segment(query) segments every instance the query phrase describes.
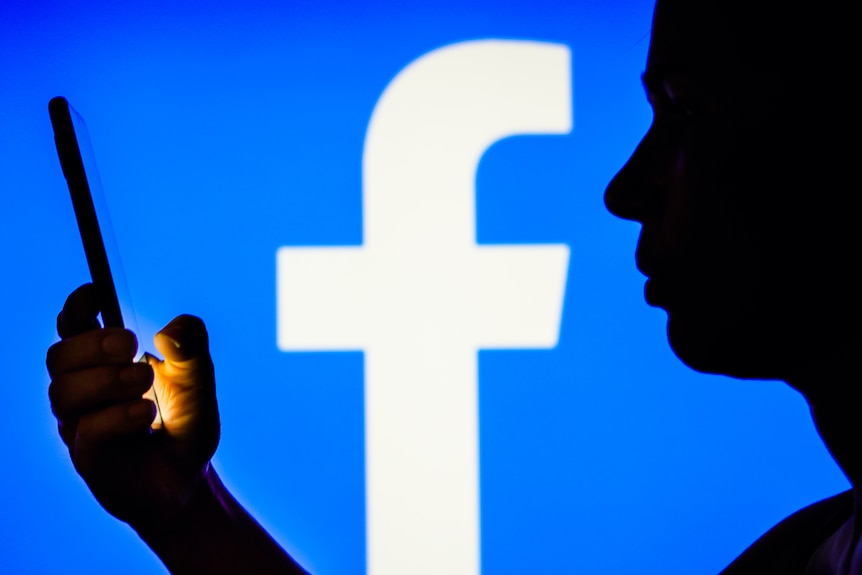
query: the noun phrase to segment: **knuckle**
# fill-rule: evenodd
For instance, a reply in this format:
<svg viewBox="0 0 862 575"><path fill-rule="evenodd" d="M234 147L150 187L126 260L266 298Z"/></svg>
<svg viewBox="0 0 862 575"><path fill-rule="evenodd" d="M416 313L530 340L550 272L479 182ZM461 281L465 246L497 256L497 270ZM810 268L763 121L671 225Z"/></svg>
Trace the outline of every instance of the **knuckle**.
<svg viewBox="0 0 862 575"><path fill-rule="evenodd" d="M57 363L58 357L57 357L61 350L62 342L57 342L49 347L46 354L46 367L49 373L53 375L57 370Z"/></svg>
<svg viewBox="0 0 862 575"><path fill-rule="evenodd" d="M60 377L52 379L52 380L48 387L48 396L51 407L56 416L57 408L62 405L63 393L63 381Z"/></svg>
<svg viewBox="0 0 862 575"><path fill-rule="evenodd" d="M75 424L62 421L58 421L57 427L59 436L65 445L71 449L74 443L76 432L76 428Z"/></svg>
<svg viewBox="0 0 862 575"><path fill-rule="evenodd" d="M76 441L83 441L85 442L90 440L92 436L93 425L92 424L92 416L86 416L79 419L78 422L75 433Z"/></svg>

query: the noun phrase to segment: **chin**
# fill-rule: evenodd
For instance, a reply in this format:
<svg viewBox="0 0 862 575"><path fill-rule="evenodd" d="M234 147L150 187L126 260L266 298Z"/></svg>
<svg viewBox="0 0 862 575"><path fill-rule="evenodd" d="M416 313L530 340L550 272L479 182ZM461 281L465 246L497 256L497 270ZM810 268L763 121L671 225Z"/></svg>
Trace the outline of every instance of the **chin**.
<svg viewBox="0 0 862 575"><path fill-rule="evenodd" d="M775 334L769 335L754 325L728 320L733 316L716 314L713 318L693 318L678 312L668 312L667 334L670 347L678 358L689 367L701 373L723 375L741 379L752 379L765 380L782 379L780 366L781 362L777 360L776 346L769 343L777 341Z"/></svg>

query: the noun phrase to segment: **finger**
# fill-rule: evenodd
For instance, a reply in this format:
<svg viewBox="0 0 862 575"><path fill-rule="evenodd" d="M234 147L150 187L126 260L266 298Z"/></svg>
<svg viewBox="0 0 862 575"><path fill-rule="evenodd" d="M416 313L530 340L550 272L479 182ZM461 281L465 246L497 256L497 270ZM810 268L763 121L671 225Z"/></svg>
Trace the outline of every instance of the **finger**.
<svg viewBox="0 0 862 575"><path fill-rule="evenodd" d="M93 284L89 283L80 286L69 295L62 310L57 318L57 331L59 336L64 339L100 327L97 317L100 310L97 293Z"/></svg>
<svg viewBox="0 0 862 575"><path fill-rule="evenodd" d="M107 405L139 399L153 384L153 368L146 364L136 363L126 366L103 366L59 374L49 387L49 397L54 414L61 422L77 419L88 412L103 408Z"/></svg>
<svg viewBox="0 0 862 575"><path fill-rule="evenodd" d="M86 332L63 340L51 346L47 352L46 365L53 380L61 373L105 365L115 365L131 362L137 352L137 340L134 334L130 331L117 328L107 328L99 330Z"/></svg>
<svg viewBox="0 0 862 575"><path fill-rule="evenodd" d="M75 442L76 452L87 451L111 442L148 431L157 411L152 401L144 399L138 399L133 401L113 405L99 411L87 414L78 420Z"/></svg>
<svg viewBox="0 0 862 575"><path fill-rule="evenodd" d="M179 384L188 383L194 383L199 380L199 376L204 375L210 376L213 370L208 344L208 334L204 323L200 318L189 315L181 315L176 318L156 334L154 341L156 348L164 356L164 361L155 366L175 383Z"/></svg>

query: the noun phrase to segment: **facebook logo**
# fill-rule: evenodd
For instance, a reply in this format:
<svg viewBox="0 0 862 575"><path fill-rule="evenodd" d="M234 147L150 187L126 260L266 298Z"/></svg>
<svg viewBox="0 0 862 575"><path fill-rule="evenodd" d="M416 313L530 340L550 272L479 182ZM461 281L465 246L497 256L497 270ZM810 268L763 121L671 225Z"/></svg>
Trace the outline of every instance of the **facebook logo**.
<svg viewBox="0 0 862 575"><path fill-rule="evenodd" d="M478 349L548 349L557 345L570 252L567 245L480 245L476 244L475 177L480 158L493 143L510 136L566 134L572 130L571 62L569 49L563 45L531 41L485 40L456 43L433 51L412 62L393 79L378 100L366 132L363 155L363 245L344 247L281 247L277 254L277 344L281 351L363 350L365 363L365 412L367 566L368 575L479 575L480 555L478 440Z"/></svg>

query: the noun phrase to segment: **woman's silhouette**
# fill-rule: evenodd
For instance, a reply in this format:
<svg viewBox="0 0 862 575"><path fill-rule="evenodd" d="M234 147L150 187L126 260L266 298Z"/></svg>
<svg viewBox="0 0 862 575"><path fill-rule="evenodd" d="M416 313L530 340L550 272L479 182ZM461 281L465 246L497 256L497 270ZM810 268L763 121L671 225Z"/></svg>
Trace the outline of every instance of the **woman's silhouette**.
<svg viewBox="0 0 862 575"><path fill-rule="evenodd" d="M855 101L852 13L840 4L791 5L769 0L658 0L644 82L654 113L654 122L630 159L606 189L605 202L612 214L643 224L635 256L638 268L649 277L645 292L647 303L666 309L668 341L679 358L695 370L748 379L782 379L806 396L822 438L855 489L799 511L765 535L726 570L725 574L862 574L862 501L854 493L862 478L862 338L857 332L862 310L853 259L858 243L853 227L858 213L854 159L850 155ZM166 359L141 366L131 363L137 343L129 332L91 329L99 308L90 285L71 294L57 322L61 341L48 351L52 406L76 467L104 508L131 525L174 573L298 573L302 571L230 495L209 463L218 441L219 428L213 371L203 322L188 315L175 319L156 336L156 346ZM154 381L170 430L148 433L155 414L153 404L140 396Z"/></svg>
<svg viewBox="0 0 862 575"><path fill-rule="evenodd" d="M748 379L782 379L806 396L822 438L854 487L862 480L862 411L858 362L862 357L862 338L858 335L860 285L853 260L859 241L853 232L858 213L845 135L852 115L849 37L841 35L840 11L833 7L790 6L772 2L658 0L644 84L654 111L654 122L633 155L609 185L604 199L611 213L643 224L636 252L637 267L649 278L644 292L648 303L668 310L668 341L678 357L695 370ZM732 565L725 573L862 573L861 510L850 492L799 512L775 528Z"/></svg>

